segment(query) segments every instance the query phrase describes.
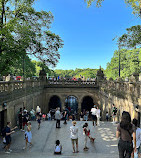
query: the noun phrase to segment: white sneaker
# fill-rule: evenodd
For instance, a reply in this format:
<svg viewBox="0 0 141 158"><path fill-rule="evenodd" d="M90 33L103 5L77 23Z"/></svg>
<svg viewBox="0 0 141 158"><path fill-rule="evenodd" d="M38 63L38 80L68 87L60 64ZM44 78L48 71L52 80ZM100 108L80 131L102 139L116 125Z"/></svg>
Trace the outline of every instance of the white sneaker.
<svg viewBox="0 0 141 158"><path fill-rule="evenodd" d="M9 154L10 152L9 151L5 151L5 153Z"/></svg>
<svg viewBox="0 0 141 158"><path fill-rule="evenodd" d="M12 150L10 149L7 151L12 152Z"/></svg>

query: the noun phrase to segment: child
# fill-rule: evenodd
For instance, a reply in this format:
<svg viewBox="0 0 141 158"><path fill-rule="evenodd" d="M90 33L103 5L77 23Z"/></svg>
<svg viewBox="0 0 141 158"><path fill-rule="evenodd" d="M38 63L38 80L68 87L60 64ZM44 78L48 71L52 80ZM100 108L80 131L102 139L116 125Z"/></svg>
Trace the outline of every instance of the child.
<svg viewBox="0 0 141 158"><path fill-rule="evenodd" d="M108 122L109 119L109 115L107 111L106 113L106 119Z"/></svg>
<svg viewBox="0 0 141 158"><path fill-rule="evenodd" d="M88 127L88 123L85 123L83 126L83 135L85 136L84 145L84 149L82 150L88 150L89 148L87 146L87 139L89 138L91 142L94 142L95 138L92 138L90 134L90 129Z"/></svg>
<svg viewBox="0 0 141 158"><path fill-rule="evenodd" d="M61 154L62 150L62 145L61 145L59 140L56 140L55 151L54 149L54 154Z"/></svg>
<svg viewBox="0 0 141 158"><path fill-rule="evenodd" d="M51 119L51 112L49 110L49 114L48 112L47 116L49 122Z"/></svg>
<svg viewBox="0 0 141 158"><path fill-rule="evenodd" d="M25 147L22 149L26 149L27 147L28 142L29 143L31 148L32 144L32 141L31 143L32 138L31 127L31 122L28 121L27 125L27 129L25 133L25 137L26 143Z"/></svg>
<svg viewBox="0 0 141 158"><path fill-rule="evenodd" d="M42 119L44 122L46 118L46 114L43 113L42 118Z"/></svg>

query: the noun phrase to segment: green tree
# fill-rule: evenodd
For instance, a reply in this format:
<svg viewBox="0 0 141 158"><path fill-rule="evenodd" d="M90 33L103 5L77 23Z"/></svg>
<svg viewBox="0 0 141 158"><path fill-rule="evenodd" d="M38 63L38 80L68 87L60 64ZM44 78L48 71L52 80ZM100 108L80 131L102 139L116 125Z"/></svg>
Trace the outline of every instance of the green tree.
<svg viewBox="0 0 141 158"><path fill-rule="evenodd" d="M121 76L122 78L129 77L134 73L138 73L140 72L139 59L140 53L141 55L141 50L139 49L128 50L126 49L121 49L120 52L120 66ZM106 64L108 65L107 66L105 72L105 73L107 77L107 78L111 78L115 79L118 78L119 72L119 51L115 51L113 57L112 57L110 62Z"/></svg>
<svg viewBox="0 0 141 158"><path fill-rule="evenodd" d="M34 74L35 76L39 76L40 70L44 69L46 73L49 73L47 74L52 75L53 71L48 68L48 66L46 66L43 62L34 60L31 62L35 65L36 71Z"/></svg>
<svg viewBox="0 0 141 158"><path fill-rule="evenodd" d="M118 38L118 45L121 47L130 48L128 49L139 47L141 47L141 25L135 25L137 26L133 26L131 27L126 29L127 33L123 34L122 36Z"/></svg>
<svg viewBox="0 0 141 158"><path fill-rule="evenodd" d="M33 63L32 62L30 58L26 55L23 59L22 57L15 61L13 65L13 66L10 67L9 72L11 74L18 76L22 76L24 75L27 79L27 77L31 77L34 76L34 75L36 71L35 64Z"/></svg>
<svg viewBox="0 0 141 158"><path fill-rule="evenodd" d="M137 14L138 15L139 14L140 15L141 4L141 0L124 0L124 1L127 5L132 7L133 9L133 14ZM99 7L103 4L101 3L105 0L83 0L88 3L87 4L88 7L92 5L92 3L96 4L97 7Z"/></svg>
<svg viewBox="0 0 141 158"><path fill-rule="evenodd" d="M56 77L58 76L72 78L70 77L83 78L81 77L90 78L95 78L97 73L97 70L99 69L88 69L90 68L84 69L80 69L76 68L75 70L54 70Z"/></svg>
<svg viewBox="0 0 141 158"><path fill-rule="evenodd" d="M59 36L49 31L50 25L51 24L53 20L53 16L51 12L42 11L38 12L32 7L33 4L35 0L0 0L0 64L0 73L3 74L3 71L9 70L12 65L13 67L15 59L16 60L20 60L21 56L26 56L26 54L36 57L39 60L43 62L47 65L48 64L56 65L60 57L60 55L58 49L63 47L63 42Z"/></svg>

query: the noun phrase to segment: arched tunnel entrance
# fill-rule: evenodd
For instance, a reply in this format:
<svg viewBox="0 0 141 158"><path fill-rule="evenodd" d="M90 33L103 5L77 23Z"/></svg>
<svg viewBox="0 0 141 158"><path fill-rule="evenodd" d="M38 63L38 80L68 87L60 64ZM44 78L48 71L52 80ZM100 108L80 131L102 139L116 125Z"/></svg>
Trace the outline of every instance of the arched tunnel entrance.
<svg viewBox="0 0 141 158"><path fill-rule="evenodd" d="M70 112L70 114L76 114L78 110L78 99L74 96L68 96L65 101L65 106Z"/></svg>
<svg viewBox="0 0 141 158"><path fill-rule="evenodd" d="M88 96L86 96L85 98L84 96L81 106L81 110L82 112L87 111L91 111L92 106L93 108L94 103L92 97Z"/></svg>
<svg viewBox="0 0 141 158"><path fill-rule="evenodd" d="M55 95L51 97L49 103L49 110L53 109L57 109L55 108L60 107L61 110L61 102L59 97Z"/></svg>

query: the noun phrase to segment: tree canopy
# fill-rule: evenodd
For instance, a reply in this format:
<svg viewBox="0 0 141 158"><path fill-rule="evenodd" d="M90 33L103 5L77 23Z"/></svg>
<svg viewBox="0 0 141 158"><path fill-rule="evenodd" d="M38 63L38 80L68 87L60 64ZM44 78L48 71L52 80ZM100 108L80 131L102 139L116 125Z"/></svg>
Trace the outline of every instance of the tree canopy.
<svg viewBox="0 0 141 158"><path fill-rule="evenodd" d="M30 55L31 57L33 56L37 58L45 64L48 65L46 64L56 65L57 62L60 57L59 48L63 48L63 42L59 36L49 30L50 26L53 21L53 16L51 12L42 11L38 12L33 8L33 4L36 0L0 0L0 64L0 72L2 75L5 70L9 70L11 66L13 66L15 61L20 59L22 56L26 56L26 54Z"/></svg>
<svg viewBox="0 0 141 158"><path fill-rule="evenodd" d="M141 72L140 67L141 69L141 62L140 64L141 58L141 49L138 48L138 49L129 50L125 49L121 49L120 52L116 50L114 53L113 57L112 57L110 62L106 64L108 65L107 66L105 72L107 78L111 78L115 79L119 77L118 75L119 69L119 52L120 54L120 65L121 77L123 78L130 77L133 73L137 73Z"/></svg>
<svg viewBox="0 0 141 158"><path fill-rule="evenodd" d="M126 6L131 6L133 10L133 14L140 15L141 11L141 0L124 0L124 2L128 5ZM90 6L94 3L97 7L99 7L103 4L101 3L105 0L85 0L83 1L87 2L87 6L89 7Z"/></svg>
<svg viewBox="0 0 141 158"><path fill-rule="evenodd" d="M127 48L129 49L133 48L137 48L141 47L141 25L135 25L137 26L133 26L131 27L126 29L127 33L125 33L120 37L118 39L118 43L119 47Z"/></svg>
<svg viewBox="0 0 141 158"><path fill-rule="evenodd" d="M80 69L76 68L75 70L55 70L54 69L55 77L59 76L69 78L75 77L76 78L86 78L84 79L89 78L95 78L97 73L97 70L99 69L88 69L90 68L84 69Z"/></svg>

